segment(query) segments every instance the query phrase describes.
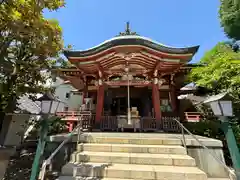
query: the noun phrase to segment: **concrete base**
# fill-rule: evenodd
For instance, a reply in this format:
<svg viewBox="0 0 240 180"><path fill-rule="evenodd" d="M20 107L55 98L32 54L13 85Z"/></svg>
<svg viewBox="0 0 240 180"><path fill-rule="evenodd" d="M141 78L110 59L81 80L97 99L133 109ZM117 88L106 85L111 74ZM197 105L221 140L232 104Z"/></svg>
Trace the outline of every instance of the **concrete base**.
<svg viewBox="0 0 240 180"><path fill-rule="evenodd" d="M222 149L223 145L221 141L219 140L209 138L200 136L196 136L198 140L208 148L208 150L204 149L194 138L189 135L185 135L185 139L186 141L188 154L196 160L196 165L202 170L211 178L229 178L228 173L223 166L216 161L209 153L208 151L210 151L216 155L224 164L225 162ZM81 138L81 142L89 142L94 143L93 141L105 143L124 143L124 138L129 140L125 143L129 143L129 141L134 142L134 144L144 144L146 140L149 144L149 139L151 142L151 144L161 144L164 142L165 145L166 143L171 144L176 144L183 145L182 140L183 139L181 134L176 134L154 133L120 133L112 132L114 133L100 132L88 132L83 134ZM62 134L60 135L50 136L48 141L55 142L62 142L66 138L67 134ZM72 142L77 142L77 135L73 135Z"/></svg>

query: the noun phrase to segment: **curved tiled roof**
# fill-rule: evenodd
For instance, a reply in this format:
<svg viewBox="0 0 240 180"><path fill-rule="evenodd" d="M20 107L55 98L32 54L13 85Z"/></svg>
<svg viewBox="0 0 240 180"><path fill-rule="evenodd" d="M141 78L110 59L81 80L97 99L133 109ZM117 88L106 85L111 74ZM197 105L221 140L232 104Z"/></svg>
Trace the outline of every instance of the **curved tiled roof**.
<svg viewBox="0 0 240 180"><path fill-rule="evenodd" d="M167 46L155 41L145 37L136 35L128 35L124 36L120 36L109 39L98 45L91 48L85 50L75 51L65 50L63 54L67 57L79 57L90 56L110 48L119 46L130 45L135 46L133 45L144 46L150 48L154 50L163 52L167 53L180 54L178 55L185 54L189 54L187 53L195 54L200 46L186 47L184 47L180 48Z"/></svg>
<svg viewBox="0 0 240 180"><path fill-rule="evenodd" d="M27 95L23 95L25 96L20 97L17 102L18 102L18 106L17 104L18 109L20 109L22 111L26 111L31 114L39 114L41 110L40 106L38 106L40 105L30 99Z"/></svg>

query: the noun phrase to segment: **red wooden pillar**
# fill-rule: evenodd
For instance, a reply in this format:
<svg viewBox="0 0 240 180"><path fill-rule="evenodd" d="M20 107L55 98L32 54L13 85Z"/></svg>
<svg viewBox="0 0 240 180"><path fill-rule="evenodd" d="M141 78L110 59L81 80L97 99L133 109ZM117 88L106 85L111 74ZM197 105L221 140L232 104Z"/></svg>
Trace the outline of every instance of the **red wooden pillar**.
<svg viewBox="0 0 240 180"><path fill-rule="evenodd" d="M95 120L96 124L100 124L100 122L102 114L103 109L104 93L104 87L101 83L98 87L97 96L97 101L96 112L96 116Z"/></svg>
<svg viewBox="0 0 240 180"><path fill-rule="evenodd" d="M177 112L177 97L175 84L172 83L174 82L171 82L170 87L170 94L171 102L172 112L175 112L173 113Z"/></svg>
<svg viewBox="0 0 240 180"><path fill-rule="evenodd" d="M88 89L88 84L86 80L85 79L84 85L82 99L82 104L85 104L85 98L87 98L88 94L87 95L88 91L87 93Z"/></svg>
<svg viewBox="0 0 240 180"><path fill-rule="evenodd" d="M161 117L160 102L160 98L158 86L157 81L158 80L154 80L154 81L152 85L152 99L154 111L155 116L157 123L157 124L161 124Z"/></svg>

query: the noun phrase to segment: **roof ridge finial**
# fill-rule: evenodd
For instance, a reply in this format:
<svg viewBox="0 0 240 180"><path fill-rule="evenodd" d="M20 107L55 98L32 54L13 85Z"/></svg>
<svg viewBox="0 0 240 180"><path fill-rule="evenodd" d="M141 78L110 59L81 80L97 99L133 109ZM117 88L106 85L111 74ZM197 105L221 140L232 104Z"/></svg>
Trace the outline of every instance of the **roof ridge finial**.
<svg viewBox="0 0 240 180"><path fill-rule="evenodd" d="M139 35L135 32L132 32L130 28L130 23L128 20L126 23L126 27L125 32L120 32L119 35L116 36L121 36L134 35Z"/></svg>
<svg viewBox="0 0 240 180"><path fill-rule="evenodd" d="M129 20L126 24L126 30L125 31L126 35L130 35L131 32L130 27L130 23Z"/></svg>

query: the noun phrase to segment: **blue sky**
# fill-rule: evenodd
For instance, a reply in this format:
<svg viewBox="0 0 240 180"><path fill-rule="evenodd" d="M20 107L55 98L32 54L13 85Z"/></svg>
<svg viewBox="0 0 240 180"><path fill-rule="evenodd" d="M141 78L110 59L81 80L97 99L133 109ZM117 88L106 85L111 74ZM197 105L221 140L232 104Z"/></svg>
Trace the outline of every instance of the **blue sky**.
<svg viewBox="0 0 240 180"><path fill-rule="evenodd" d="M224 34L219 22L218 16L219 0L66 0L66 7L61 9L56 12L45 12L45 17L57 19L63 29L64 43L65 45L72 44L74 49L81 50L87 49L115 36L120 32L124 31L126 22L130 21L131 29L141 35L152 39L166 45L180 47L200 45L199 51L193 59L193 63L198 61L203 56L204 52L212 48L216 43L227 39Z"/></svg>

